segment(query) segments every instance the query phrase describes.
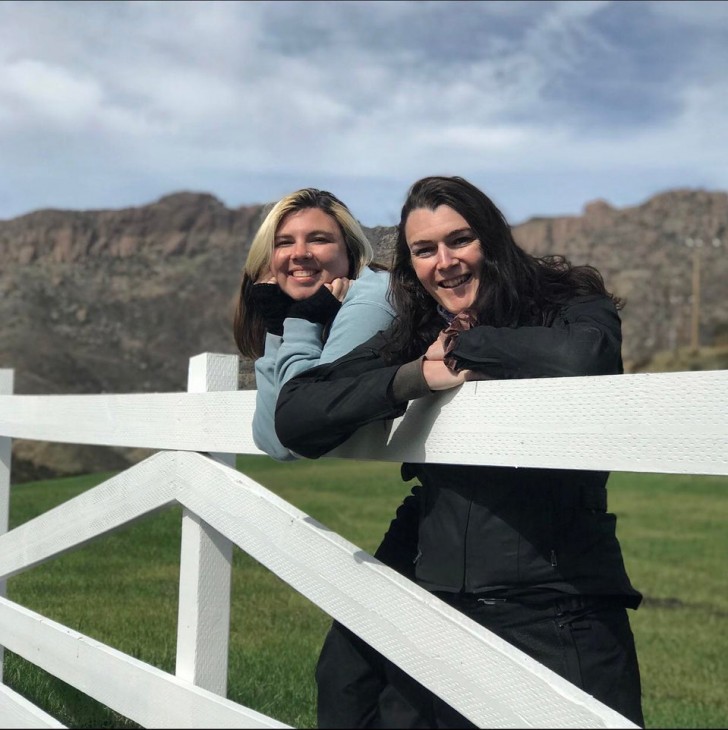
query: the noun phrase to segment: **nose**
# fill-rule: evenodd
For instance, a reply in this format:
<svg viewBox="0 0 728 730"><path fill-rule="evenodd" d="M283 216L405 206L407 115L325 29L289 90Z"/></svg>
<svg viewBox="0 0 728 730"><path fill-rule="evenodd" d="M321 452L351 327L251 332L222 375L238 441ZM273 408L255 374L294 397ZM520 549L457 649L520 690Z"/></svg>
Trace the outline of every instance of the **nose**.
<svg viewBox="0 0 728 730"><path fill-rule="evenodd" d="M292 258L309 258L308 246L307 242L303 239L297 239L294 243L292 251Z"/></svg>
<svg viewBox="0 0 728 730"><path fill-rule="evenodd" d="M437 260L437 267L440 269L446 269L452 267L458 260L449 247L442 244L438 247Z"/></svg>

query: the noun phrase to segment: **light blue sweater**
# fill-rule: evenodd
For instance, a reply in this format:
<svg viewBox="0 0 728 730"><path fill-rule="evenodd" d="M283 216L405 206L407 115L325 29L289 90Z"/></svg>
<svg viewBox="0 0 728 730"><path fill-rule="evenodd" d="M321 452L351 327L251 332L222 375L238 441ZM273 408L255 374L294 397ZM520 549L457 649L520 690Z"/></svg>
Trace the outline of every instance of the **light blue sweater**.
<svg viewBox="0 0 728 730"><path fill-rule="evenodd" d="M274 421L276 402L280 389L289 379L315 366L333 361L346 354L381 330L386 329L395 315L386 298L389 279L389 273L366 268L357 280L352 282L340 309L332 323L326 343L322 342L323 326L303 319L285 318L283 336L267 333L262 357L255 361L255 371L257 392L253 426L253 435L256 446L277 460L286 461L299 458L280 444L275 432Z"/></svg>

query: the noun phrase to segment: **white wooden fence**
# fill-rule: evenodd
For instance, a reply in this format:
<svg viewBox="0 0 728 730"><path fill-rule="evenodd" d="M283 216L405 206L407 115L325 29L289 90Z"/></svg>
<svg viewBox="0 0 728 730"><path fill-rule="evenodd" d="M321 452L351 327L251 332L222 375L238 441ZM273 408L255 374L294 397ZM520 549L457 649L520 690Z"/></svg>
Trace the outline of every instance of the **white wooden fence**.
<svg viewBox="0 0 728 730"><path fill-rule="evenodd" d="M286 727L283 723L226 699L231 554L234 543L383 653L480 727L634 727L630 722L231 467L235 454L259 453L250 435L255 392L237 390L237 357L207 353L191 359L188 393L63 396L12 396L12 370L0 373L0 644L145 727ZM414 402L401 419L367 426L330 455L343 458L696 474L728 474L728 371L477 382ZM174 503L183 505L176 674L162 671L7 600L3 588L6 579ZM12 438L159 449L158 453L79 496L8 532L10 445ZM0 682L0 727L61 727L60 723Z"/></svg>

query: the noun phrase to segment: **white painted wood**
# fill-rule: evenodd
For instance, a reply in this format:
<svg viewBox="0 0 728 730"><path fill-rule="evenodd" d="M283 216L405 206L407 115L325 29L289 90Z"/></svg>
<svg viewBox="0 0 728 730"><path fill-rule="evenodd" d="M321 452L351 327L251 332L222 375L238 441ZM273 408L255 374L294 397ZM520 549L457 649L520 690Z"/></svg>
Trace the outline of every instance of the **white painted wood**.
<svg viewBox="0 0 728 730"><path fill-rule="evenodd" d="M24 729L39 728L65 728L65 726L20 695L4 685L0 684L0 728Z"/></svg>
<svg viewBox="0 0 728 730"><path fill-rule="evenodd" d="M175 489L176 471L174 457L165 451L152 456L97 486L20 525L0 538L0 579L9 577L87 543L95 537L109 533L159 509L175 503Z"/></svg>
<svg viewBox="0 0 728 730"><path fill-rule="evenodd" d="M8 436L0 436L0 535L7 533L9 522L11 464L11 455L12 439ZM0 369L0 395L8 395L13 392L14 382L14 371L10 369ZM0 687L3 681L4 649L0 644ZM6 581L0 578L0 597L4 597L6 593Z"/></svg>
<svg viewBox="0 0 728 730"><path fill-rule="evenodd" d="M635 727L629 721L399 574L244 475L198 455L178 452L178 500L236 543L241 548L388 657L480 727Z"/></svg>
<svg viewBox="0 0 728 730"><path fill-rule="evenodd" d="M435 394L412 403L404 417L391 423L372 423L330 455L363 459L585 469L665 473L728 474L728 371L667 373L466 383L458 390ZM255 391L240 392L74 396L0 396L0 435L54 441L230 453L261 453L253 444L251 424L255 405Z"/></svg>
<svg viewBox="0 0 728 730"><path fill-rule="evenodd" d="M5 599L0 599L0 639L9 649L92 697L145 727L162 728L284 728L288 726L255 711L237 704L138 660Z"/></svg>
<svg viewBox="0 0 728 730"><path fill-rule="evenodd" d="M165 452L154 455L118 476L0 537L0 575L14 574L86 540L96 532L101 534L141 515L140 501L151 512L176 500L344 624L481 727L633 727L625 719L447 605L246 476L207 457L195 453ZM0 614L0 643L17 632L9 616ZM53 669L54 674L86 691L80 668L72 680ZM89 657L88 671L98 680L97 659ZM7 646L26 646L32 631ZM126 714L125 709L99 697L101 701ZM44 650L29 648L24 650L44 656Z"/></svg>
<svg viewBox="0 0 728 730"><path fill-rule="evenodd" d="M206 393L163 393L106 395L0 396L0 436L67 443L80 443L116 446L143 446L148 448L233 453L262 453L254 444L252 436L252 419L255 408L255 391Z"/></svg>
<svg viewBox="0 0 728 730"><path fill-rule="evenodd" d="M350 458L371 458L374 453L383 460L667 473L728 474L728 371L692 372L479 382L467 383L457 392L449 391L413 401L404 416L391 424L373 422L329 455Z"/></svg>
<svg viewBox="0 0 728 730"><path fill-rule="evenodd" d="M177 676L226 697L229 644L231 578L232 570L232 543L188 510L184 510L182 520L176 671ZM238 360L236 356L205 353L189 359L188 388L191 392L220 391L236 391L238 381ZM217 454L211 455L222 463L234 467L234 454Z"/></svg>
<svg viewBox="0 0 728 730"><path fill-rule="evenodd" d="M9 474L11 437L180 450L159 453L99 486L0 537L0 581L177 501L184 507L177 677L159 671L0 598L0 642L139 723L157 727L285 727L209 692L225 693L229 612L230 540L386 655L480 727L634 727L628 721L229 466L235 453L260 453L251 440L255 391L237 391L237 357L234 383L228 392L69 396L0 396L0 529L2 533L2 475ZM414 402L401 420L369 425L329 456L384 460L728 475L728 370L577 378L477 382ZM190 361L190 389L217 387L223 372L232 384L231 357L206 354ZM19 706L0 684L0 709ZM210 451L210 457L184 451Z"/></svg>
<svg viewBox="0 0 728 730"><path fill-rule="evenodd" d="M12 439L10 434L4 435L0 433L0 534L4 533L8 529L9 509L9 496L11 469L11 451ZM10 369L0 369L0 396L8 396L13 393L14 381L14 371ZM0 591L2 591L2 586L0 583Z"/></svg>

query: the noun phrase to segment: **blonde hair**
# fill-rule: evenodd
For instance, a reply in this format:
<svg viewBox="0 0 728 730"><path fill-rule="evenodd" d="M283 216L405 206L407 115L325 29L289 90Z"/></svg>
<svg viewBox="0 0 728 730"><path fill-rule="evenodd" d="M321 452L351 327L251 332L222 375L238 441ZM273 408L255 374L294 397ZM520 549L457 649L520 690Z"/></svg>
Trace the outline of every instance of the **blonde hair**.
<svg viewBox="0 0 728 730"><path fill-rule="evenodd" d="M285 196L272 207L259 227L252 241L243 270L243 275L233 323L233 332L237 347L244 356L254 358L260 357L263 353L265 330L262 317L256 310L252 297L252 288L261 275L268 269L273 253L276 233L283 219L289 214L303 209L314 208L321 210L336 220L342 232L349 262L348 278L356 279L373 258L373 249L362 229L347 207L330 192L313 188L304 188Z"/></svg>

